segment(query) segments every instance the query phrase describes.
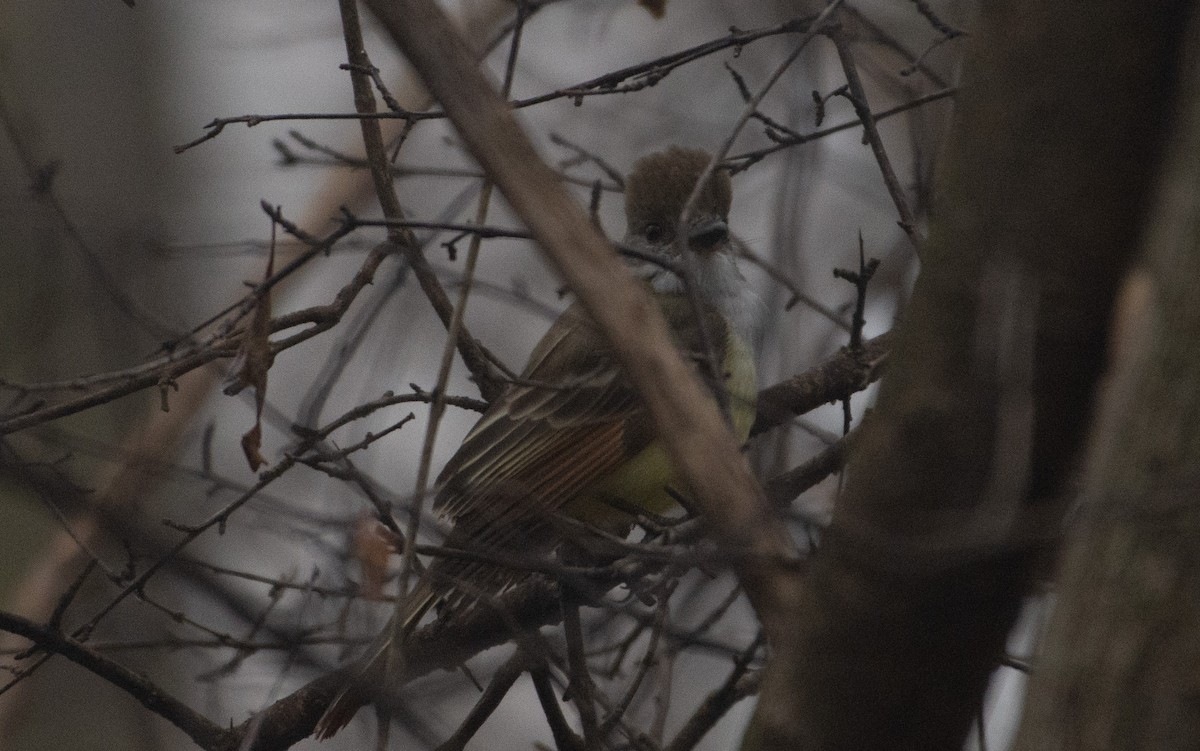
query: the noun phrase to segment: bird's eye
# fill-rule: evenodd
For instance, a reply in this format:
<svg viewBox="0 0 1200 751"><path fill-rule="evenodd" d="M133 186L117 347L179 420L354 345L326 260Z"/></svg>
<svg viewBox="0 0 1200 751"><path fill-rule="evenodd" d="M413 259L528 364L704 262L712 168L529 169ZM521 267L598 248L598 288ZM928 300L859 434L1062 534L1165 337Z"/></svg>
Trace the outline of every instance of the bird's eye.
<svg viewBox="0 0 1200 751"><path fill-rule="evenodd" d="M646 226L643 233L646 240L652 244L658 244L664 239L664 233L663 229L659 224L651 223Z"/></svg>

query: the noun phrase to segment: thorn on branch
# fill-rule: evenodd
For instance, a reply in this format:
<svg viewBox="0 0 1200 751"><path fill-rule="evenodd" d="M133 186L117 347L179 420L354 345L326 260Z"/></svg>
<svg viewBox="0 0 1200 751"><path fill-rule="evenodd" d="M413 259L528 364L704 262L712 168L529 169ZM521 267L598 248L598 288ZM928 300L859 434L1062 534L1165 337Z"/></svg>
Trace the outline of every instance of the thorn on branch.
<svg viewBox="0 0 1200 751"><path fill-rule="evenodd" d="M180 386L170 373L165 373L157 384L159 389L160 397L160 410L165 413L169 412L169 393L172 389L177 392L180 390Z"/></svg>
<svg viewBox="0 0 1200 751"><path fill-rule="evenodd" d="M862 346L862 331L865 325L865 306L868 286L880 263L878 259L873 258L865 262L863 237L860 230L859 237L859 267L857 272L834 268L833 273L836 278L846 280L853 284L856 290L855 306L851 324L849 348L853 353L859 351ZM852 419L851 406L851 395L848 394L842 401L843 407L843 434L849 433Z"/></svg>
<svg viewBox="0 0 1200 751"><path fill-rule="evenodd" d="M847 281L855 286L856 294L855 305L851 328L849 345L852 350L858 350L862 343L862 330L865 324L865 306L868 286L880 263L879 259L873 258L868 261L864 260L864 242L860 231L859 236L859 266L858 271L853 271L834 268L833 277Z"/></svg>

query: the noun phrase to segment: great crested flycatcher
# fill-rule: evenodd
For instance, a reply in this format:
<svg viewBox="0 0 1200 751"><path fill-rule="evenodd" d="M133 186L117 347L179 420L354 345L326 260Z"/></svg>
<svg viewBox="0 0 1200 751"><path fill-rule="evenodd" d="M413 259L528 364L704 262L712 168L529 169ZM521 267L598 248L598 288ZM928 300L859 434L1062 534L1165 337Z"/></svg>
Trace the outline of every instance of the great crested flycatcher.
<svg viewBox="0 0 1200 751"><path fill-rule="evenodd" d="M623 536L633 527L636 512L661 514L676 505L667 488L688 492L674 477L665 450L655 438L651 417L597 327L577 303L564 312L535 347L520 379L511 384L481 418L439 475L434 508L454 524L444 546L477 555L437 558L425 571L392 624L364 660L364 669L332 703L315 730L324 739L343 727L373 694L367 683L384 679L391 641L401 645L429 609L438 604L444 617L477 606L479 594L494 595L527 577L529 573L487 559L547 555L564 541L588 549L588 527ZM710 158L704 151L674 147L638 160L626 182L625 205L627 229L623 244L635 252L676 343L715 392L724 391L734 432L744 441L753 422L756 393L755 349L761 304L737 268L727 224L731 198L730 176L719 170L711 177L682 230L678 225L684 205ZM696 300L689 295L680 269L687 263ZM721 380L714 379L708 360L710 349ZM691 258L679 258L680 246Z"/></svg>

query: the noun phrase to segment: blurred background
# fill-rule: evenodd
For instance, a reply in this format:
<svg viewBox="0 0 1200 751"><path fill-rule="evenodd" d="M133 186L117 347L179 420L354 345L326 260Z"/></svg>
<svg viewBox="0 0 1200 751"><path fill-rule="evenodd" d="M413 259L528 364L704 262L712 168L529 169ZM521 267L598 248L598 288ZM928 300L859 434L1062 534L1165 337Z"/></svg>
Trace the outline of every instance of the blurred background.
<svg viewBox="0 0 1200 751"><path fill-rule="evenodd" d="M361 137L354 119L295 119L230 125L218 137L175 154L219 116L354 112L337 4L328 0L142 0L132 9L115 0L87 4L49 0L36 4L0 2L0 379L0 413L69 400L97 385L115 384L244 295L265 270L272 225L260 201L316 235L330 231L342 205L366 219L380 216L366 173L336 156L362 157ZM381 627L391 606L349 596L362 576L353 540L373 509L356 484L298 465L237 510L223 530L203 534L145 587L144 597L123 600L92 635L93 646L151 677L219 724L237 723L345 659ZM250 393L229 398L219 389L229 358L180 378L3 437L0 471L0 607L44 622L75 581L83 584L62 622L82 623L111 600L123 571L141 571L181 534L160 520L186 525L207 520L256 482L239 444L256 419ZM916 270L915 253L859 126L768 154L735 177L731 228L773 271L743 264L768 310L759 370L763 387L815 365L845 345L856 290L831 272L858 268L859 251L882 262L867 297L865 336L890 330ZM600 181L599 222L613 239L624 233L620 185L604 168L624 174L639 156L672 144L717 149L745 106L732 70L756 91L800 40L793 32L700 58L635 92L554 100L520 110L520 119L549 162L558 165L584 204ZM433 388L446 333L400 258L391 257L337 327L279 355L272 366L263 417L263 455L274 464L297 442L293 426L317 427L384 393ZM821 10L819 2L671 2L661 20L633 1L567 0L531 4L517 55L511 96L520 101L743 30L771 27ZM6 748L188 748L187 737L87 671L57 657L0 695L0 734ZM921 11L957 29L970 29L971 2L856 2L852 44L871 108L877 113L953 86L961 48ZM554 272L526 240L485 239L465 323L471 333L517 371L550 320L569 303ZM758 633L745 599L738 599L706 633L714 648L664 652L630 711L630 722L670 737ZM418 122L397 154L397 192L409 218L463 223L474 217L481 180L452 129L440 119ZM832 43L818 37L765 98L759 111L801 135L855 121L853 107L835 92L846 80ZM401 508L413 489L428 408L418 404L381 409L338 430L332 439L345 447L414 413L417 419L353 456L374 494ZM880 131L904 192L921 218L953 99L943 98L880 121ZM292 275L272 296L274 315L329 302L383 235L362 229ZM439 673L409 687L413 700L393 743L436 744L452 732L478 694L463 675ZM830 404L756 440L750 450L761 478L807 460L843 433L843 407ZM526 748L551 738L531 687L523 677L483 729L475 747ZM497 82L510 52L513 2L446 2ZM390 40L364 10L368 52L394 95L410 108L427 106ZM677 592L673 618L692 626L732 595L730 575L688 574ZM427 257L454 298L468 242L448 233L423 232ZM1021 685L1017 671L1003 670L991 700L986 747L1004 748L1015 714L1008 698ZM826 519L838 480L833 477L795 501L797 538L811 532L800 519ZM433 466L437 471L478 415L452 407L439 429ZM699 747L725 749L736 741L753 704L737 705ZM367 713L324 749L357 748L374 738L373 720ZM753 120L731 148L732 157L773 146L761 123ZM620 641L630 629L601 612L588 615L596 643ZM456 362L448 393L478 397L464 367ZM470 661L482 680L507 653L499 648ZM519 227L502 200L493 202L489 225ZM93 518L99 506L122 520L118 530ZM277 266L297 251L280 233ZM871 401L870 390L852 399L855 419ZM24 643L0 636L6 658ZM644 633L631 640L634 655L648 648Z"/></svg>

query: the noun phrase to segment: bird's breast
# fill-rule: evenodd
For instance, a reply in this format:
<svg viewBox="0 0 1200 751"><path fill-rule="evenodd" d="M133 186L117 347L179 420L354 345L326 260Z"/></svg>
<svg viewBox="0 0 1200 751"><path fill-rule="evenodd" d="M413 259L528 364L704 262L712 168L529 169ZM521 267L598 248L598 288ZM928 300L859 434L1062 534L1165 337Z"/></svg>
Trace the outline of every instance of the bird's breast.
<svg viewBox="0 0 1200 751"><path fill-rule="evenodd" d="M668 488L685 493L684 486L678 481L662 442L656 439L618 468L567 504L563 511L567 515L610 533L624 536L629 531L635 520L626 509L635 508L653 515L664 515L678 507ZM740 443L746 440L755 417L757 390L757 376L753 347L731 326L726 328L723 370L734 432Z"/></svg>

